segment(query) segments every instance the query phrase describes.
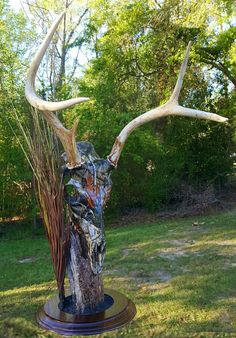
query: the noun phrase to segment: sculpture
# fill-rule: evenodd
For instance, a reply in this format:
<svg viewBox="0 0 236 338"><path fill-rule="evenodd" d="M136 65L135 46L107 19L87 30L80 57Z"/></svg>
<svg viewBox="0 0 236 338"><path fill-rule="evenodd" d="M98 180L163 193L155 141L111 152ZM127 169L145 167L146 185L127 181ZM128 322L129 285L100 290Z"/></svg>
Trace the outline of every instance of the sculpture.
<svg viewBox="0 0 236 338"><path fill-rule="evenodd" d="M189 43L174 90L169 100L163 105L153 109L139 116L127 124L116 139L110 154L104 159L100 158L96 153L92 144L88 142L76 142L75 138L78 121L75 121L73 127L69 130L64 127L54 112L88 100L88 98L82 97L59 102L47 102L38 97L35 90L35 77L41 61L59 24L64 16L63 12L53 24L35 57L28 72L25 90L26 97L30 104L41 112L46 120L60 140L65 150L63 157L65 164L63 168L64 195L67 206L67 236L65 242L69 247L68 257L64 258L64 264L61 268L62 272L57 277L60 301L58 305L62 313L69 313L78 317L102 312L112 306L114 299L108 295L104 298L104 292L101 274L105 251L105 242L103 218L103 210L110 194L112 185L110 175L117 166L124 145L130 133L140 126L157 118L169 115L178 115L187 116L219 122L225 122L227 119L218 115L180 106L178 100L187 64L190 48ZM41 315L39 322L43 326L64 334L66 329L57 329L44 318L44 322ZM67 270L72 296L66 296L64 289L65 268ZM107 329L112 329L123 325L135 316L135 308L133 306L126 320L122 320L115 326L111 326ZM104 326L97 331L89 330L89 334L106 330ZM72 333L83 332L77 327Z"/></svg>

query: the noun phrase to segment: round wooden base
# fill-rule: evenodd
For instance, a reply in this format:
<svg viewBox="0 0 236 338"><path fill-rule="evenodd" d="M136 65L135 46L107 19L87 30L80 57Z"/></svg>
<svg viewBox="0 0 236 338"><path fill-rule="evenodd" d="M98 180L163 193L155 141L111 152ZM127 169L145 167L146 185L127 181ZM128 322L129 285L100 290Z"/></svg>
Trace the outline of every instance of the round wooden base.
<svg viewBox="0 0 236 338"><path fill-rule="evenodd" d="M105 289L105 293L113 298L114 302L107 310L91 315L74 315L61 311L58 307L59 300L57 296L49 299L41 309L40 308L37 314L37 321L41 327L55 332L59 334L67 336L78 335L92 335L102 333L108 331L117 329L125 325L133 319L136 313L136 309L134 303L129 299L120 293L116 291L108 289Z"/></svg>

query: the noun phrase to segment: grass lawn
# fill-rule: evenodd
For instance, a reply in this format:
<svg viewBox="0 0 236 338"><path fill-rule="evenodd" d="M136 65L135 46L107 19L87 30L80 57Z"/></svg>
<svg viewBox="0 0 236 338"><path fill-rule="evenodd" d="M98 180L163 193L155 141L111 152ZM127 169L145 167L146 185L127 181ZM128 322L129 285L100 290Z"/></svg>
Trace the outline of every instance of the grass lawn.
<svg viewBox="0 0 236 338"><path fill-rule="evenodd" d="M226 213L212 216L173 220L159 221L149 224L140 224L106 230L107 243L107 253L105 261L103 277L105 286L116 289L130 297L135 303L137 307L137 314L134 320L127 326L122 329L104 334L99 337L217 337L236 337L236 210ZM36 325L35 314L39 306L42 306L47 298L55 294L56 286L54 279L48 245L42 231L36 231L22 227L18 229L7 229L0 242L0 316L1 322L0 337L14 338L19 337L58 337L58 335L43 330Z"/></svg>

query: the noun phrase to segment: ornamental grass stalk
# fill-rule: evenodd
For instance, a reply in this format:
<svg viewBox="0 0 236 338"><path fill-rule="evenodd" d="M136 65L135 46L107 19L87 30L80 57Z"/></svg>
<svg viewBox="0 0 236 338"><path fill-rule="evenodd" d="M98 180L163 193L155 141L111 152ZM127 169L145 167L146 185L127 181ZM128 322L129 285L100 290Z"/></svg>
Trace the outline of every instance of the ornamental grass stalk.
<svg viewBox="0 0 236 338"><path fill-rule="evenodd" d="M35 177L37 192L37 198L50 247L54 270L56 278L60 298L62 299L65 295L64 284L66 269L66 263L68 246L70 233L69 224L66 224L64 218L63 174L61 167L61 159L57 141L51 129L37 110L31 110L32 126L30 129L22 122L16 113L16 118L25 141L25 145L20 143L26 157L31 167Z"/></svg>

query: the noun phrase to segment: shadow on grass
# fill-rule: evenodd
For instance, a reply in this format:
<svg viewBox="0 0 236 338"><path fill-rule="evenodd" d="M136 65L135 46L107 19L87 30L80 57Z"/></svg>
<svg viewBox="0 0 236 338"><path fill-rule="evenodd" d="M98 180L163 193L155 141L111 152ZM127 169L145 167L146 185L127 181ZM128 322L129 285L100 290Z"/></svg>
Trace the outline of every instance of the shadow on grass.
<svg viewBox="0 0 236 338"><path fill-rule="evenodd" d="M55 286L55 282L53 281L50 283L37 284L20 288L10 289L6 291L1 293L1 297L0 332L1 337L11 338L20 337L22 338L27 337L48 337L52 335L42 335L43 331L36 323L35 317L37 311L45 302L47 298L56 293Z"/></svg>

